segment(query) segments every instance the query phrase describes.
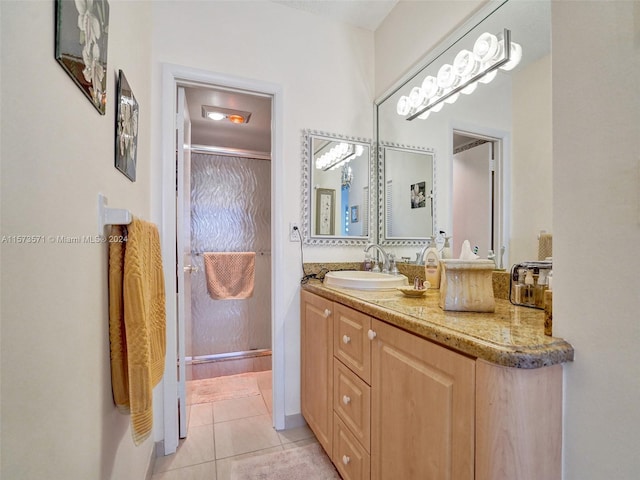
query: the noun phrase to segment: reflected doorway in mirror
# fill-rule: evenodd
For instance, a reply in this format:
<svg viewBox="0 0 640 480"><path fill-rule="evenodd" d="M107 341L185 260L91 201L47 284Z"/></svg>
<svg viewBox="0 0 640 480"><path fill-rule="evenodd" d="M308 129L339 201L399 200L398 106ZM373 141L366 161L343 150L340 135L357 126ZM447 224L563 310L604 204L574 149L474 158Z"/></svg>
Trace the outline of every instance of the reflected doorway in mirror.
<svg viewBox="0 0 640 480"><path fill-rule="evenodd" d="M317 207L316 224L316 235L334 235L335 233L334 226L335 190L329 189L318 188L316 192L316 203Z"/></svg>

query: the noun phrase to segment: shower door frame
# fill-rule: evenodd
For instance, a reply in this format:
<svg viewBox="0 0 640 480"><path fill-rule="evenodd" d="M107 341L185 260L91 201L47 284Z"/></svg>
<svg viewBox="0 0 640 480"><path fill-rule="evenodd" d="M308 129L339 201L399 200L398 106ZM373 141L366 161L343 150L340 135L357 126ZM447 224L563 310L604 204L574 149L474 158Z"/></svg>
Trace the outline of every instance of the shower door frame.
<svg viewBox="0 0 640 480"><path fill-rule="evenodd" d="M282 270L276 267L284 264L283 245L286 229L283 217L284 195L285 190L280 173L284 170L283 139L283 93L280 85L171 64L162 64L162 144L161 156L162 160L161 185L162 211L160 217L162 227L163 261L165 268L165 288L167 292L176 292L176 249L171 247L176 245L176 168L175 159L176 145L175 126L176 122L175 107L178 87L195 85L239 89L272 96L272 117L271 202L272 206L271 235L272 242L271 293L273 396L273 426L278 430L285 429L285 353L284 320L286 316L286 301L283 287ZM178 395L178 384L176 359L172 354L179 335L183 335L184 325L180 326L178 321L176 295L168 293L166 297L167 317L167 351L162 390L162 411L153 411L158 424L163 425L162 443L165 456L174 453L177 449L179 438L179 424L177 403ZM157 418L161 412L162 418Z"/></svg>

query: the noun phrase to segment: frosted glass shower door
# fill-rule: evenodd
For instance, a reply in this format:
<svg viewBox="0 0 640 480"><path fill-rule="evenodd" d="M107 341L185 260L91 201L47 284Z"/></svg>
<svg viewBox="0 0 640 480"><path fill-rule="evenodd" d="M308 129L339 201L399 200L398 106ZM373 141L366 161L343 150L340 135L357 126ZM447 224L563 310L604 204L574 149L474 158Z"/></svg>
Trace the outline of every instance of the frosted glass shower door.
<svg viewBox="0 0 640 480"><path fill-rule="evenodd" d="M192 358L271 348L271 257L270 184L271 166L269 160L196 153L192 153L191 186L191 217L192 247L196 255L193 259L201 270L192 278ZM206 252L255 252L255 275L253 296L247 299L235 300L214 300L208 295L202 254Z"/></svg>

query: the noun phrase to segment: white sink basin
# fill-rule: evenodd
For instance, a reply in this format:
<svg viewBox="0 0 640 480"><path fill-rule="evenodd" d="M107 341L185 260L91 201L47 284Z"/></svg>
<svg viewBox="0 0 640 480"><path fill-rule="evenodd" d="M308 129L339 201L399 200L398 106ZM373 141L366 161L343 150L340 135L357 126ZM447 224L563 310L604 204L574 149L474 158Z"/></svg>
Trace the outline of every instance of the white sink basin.
<svg viewBox="0 0 640 480"><path fill-rule="evenodd" d="M404 275L393 275L384 273L367 271L331 271L325 274L324 280L324 284L329 287L333 286L335 287L348 288L362 290L391 290L397 287L408 285L408 278Z"/></svg>

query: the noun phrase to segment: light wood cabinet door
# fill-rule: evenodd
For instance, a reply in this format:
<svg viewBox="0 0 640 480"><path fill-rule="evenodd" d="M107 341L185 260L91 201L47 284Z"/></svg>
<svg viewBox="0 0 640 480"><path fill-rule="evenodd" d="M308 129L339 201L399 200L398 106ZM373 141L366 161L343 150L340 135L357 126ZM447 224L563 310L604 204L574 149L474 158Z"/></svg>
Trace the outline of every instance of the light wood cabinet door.
<svg viewBox="0 0 640 480"><path fill-rule="evenodd" d="M367 383L370 383L371 369L370 353L371 351L371 342L368 336L368 331L370 330L371 318L367 315L340 304L336 303L334 317L334 354L342 363L348 367Z"/></svg>
<svg viewBox="0 0 640 480"><path fill-rule="evenodd" d="M332 398L333 394L333 302L305 291L301 291L301 410L304 418L329 456L332 454L333 418Z"/></svg>
<svg viewBox="0 0 640 480"><path fill-rule="evenodd" d="M371 480L401 479L406 480L472 480L474 476L475 362L471 359L374 319L371 324L376 336L372 344L372 370L371 393L372 398L371 439Z"/></svg>

